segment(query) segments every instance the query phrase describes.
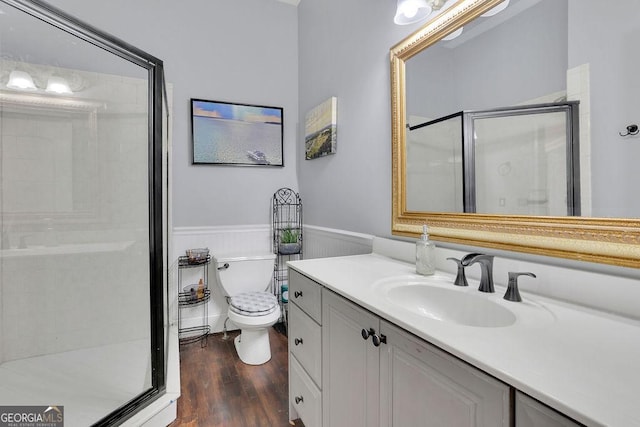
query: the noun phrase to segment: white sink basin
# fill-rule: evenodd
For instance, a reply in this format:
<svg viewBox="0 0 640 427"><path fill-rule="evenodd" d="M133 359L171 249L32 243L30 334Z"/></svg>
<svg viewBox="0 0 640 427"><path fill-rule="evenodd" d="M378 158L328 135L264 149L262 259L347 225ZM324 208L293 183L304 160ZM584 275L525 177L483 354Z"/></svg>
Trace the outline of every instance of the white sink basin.
<svg viewBox="0 0 640 427"><path fill-rule="evenodd" d="M453 286L451 278L436 275L423 277L417 276L405 276L398 278L385 279L376 283L376 289L390 302L416 314L440 321L475 327L503 327L515 324L516 316L512 311L492 300L496 294L484 294L472 288L458 288Z"/></svg>

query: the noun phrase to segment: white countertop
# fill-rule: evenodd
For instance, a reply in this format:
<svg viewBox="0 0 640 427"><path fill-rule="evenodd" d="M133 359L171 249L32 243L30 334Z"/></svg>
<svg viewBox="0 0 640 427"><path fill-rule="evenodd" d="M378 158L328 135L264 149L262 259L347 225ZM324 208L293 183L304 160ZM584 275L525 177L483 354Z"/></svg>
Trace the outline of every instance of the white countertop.
<svg viewBox="0 0 640 427"><path fill-rule="evenodd" d="M472 292L510 309L518 318L513 325L502 327L471 327L433 319L413 313L387 300L374 284L381 279L415 274L415 265L375 254L313 259L288 262L289 266L374 313L524 392L576 420L590 426L640 426L640 322L528 294L522 292L523 303L516 303L503 300L504 288L496 286L496 293L486 294L477 291L478 282L470 279L468 288L451 287L462 292ZM541 316L528 315L533 312L545 314ZM450 274L437 272L442 275L454 278Z"/></svg>

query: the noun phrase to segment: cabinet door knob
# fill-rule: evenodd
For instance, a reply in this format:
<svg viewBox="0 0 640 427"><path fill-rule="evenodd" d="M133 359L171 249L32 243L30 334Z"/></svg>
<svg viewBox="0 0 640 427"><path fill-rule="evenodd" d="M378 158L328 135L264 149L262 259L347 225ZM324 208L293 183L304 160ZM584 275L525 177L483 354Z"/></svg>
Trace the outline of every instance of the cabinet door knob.
<svg viewBox="0 0 640 427"><path fill-rule="evenodd" d="M303 402L303 396L296 396L295 399L295 403L297 404L301 404L299 403Z"/></svg>
<svg viewBox="0 0 640 427"><path fill-rule="evenodd" d="M362 337L365 341L366 340L371 336L375 335L375 331L372 327L368 330L367 330L363 328L361 332Z"/></svg>
<svg viewBox="0 0 640 427"><path fill-rule="evenodd" d="M375 347L378 347L382 344L380 343L385 343L386 345L387 339L386 341L386 336L382 334L379 336L376 334L374 334L372 338L372 341Z"/></svg>
<svg viewBox="0 0 640 427"><path fill-rule="evenodd" d="M303 344L303 339L301 338L296 338L295 337L294 342L296 346L300 344Z"/></svg>
<svg viewBox="0 0 640 427"><path fill-rule="evenodd" d="M294 297L297 298L302 297L303 294L302 291L295 291L294 293Z"/></svg>

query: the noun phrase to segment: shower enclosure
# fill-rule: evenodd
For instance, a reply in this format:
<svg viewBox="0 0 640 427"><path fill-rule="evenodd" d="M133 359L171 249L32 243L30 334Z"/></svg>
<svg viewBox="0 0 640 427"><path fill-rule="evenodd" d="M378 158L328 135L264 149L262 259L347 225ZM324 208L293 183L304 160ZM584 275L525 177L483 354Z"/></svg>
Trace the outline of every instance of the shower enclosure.
<svg viewBox="0 0 640 427"><path fill-rule="evenodd" d="M0 224L2 235L0 250L0 408L19 406L57 407L64 415L65 426L116 425L161 395L165 386L165 282L163 245L166 215L163 211L163 76L162 61L82 23L39 1L0 0Z"/></svg>

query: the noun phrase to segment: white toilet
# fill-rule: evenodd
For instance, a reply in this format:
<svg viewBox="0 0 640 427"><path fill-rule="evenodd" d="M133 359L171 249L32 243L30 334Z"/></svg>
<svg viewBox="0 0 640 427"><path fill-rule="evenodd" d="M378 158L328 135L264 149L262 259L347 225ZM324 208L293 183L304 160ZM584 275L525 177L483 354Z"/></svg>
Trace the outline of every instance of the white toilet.
<svg viewBox="0 0 640 427"><path fill-rule="evenodd" d="M214 257L216 276L218 283L229 302L228 317L241 330L241 334L236 337L234 342L237 353L242 362L251 365L260 365L270 360L271 356L268 328L275 324L279 320L281 312L277 298L271 292L266 292L271 282L274 270L275 254L270 253L250 256L226 256Z"/></svg>

